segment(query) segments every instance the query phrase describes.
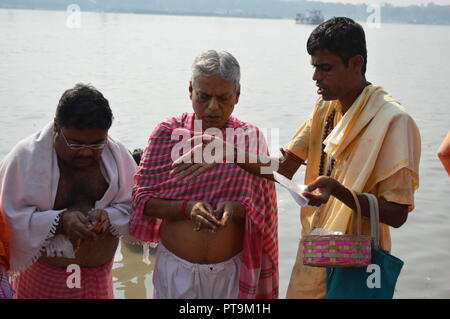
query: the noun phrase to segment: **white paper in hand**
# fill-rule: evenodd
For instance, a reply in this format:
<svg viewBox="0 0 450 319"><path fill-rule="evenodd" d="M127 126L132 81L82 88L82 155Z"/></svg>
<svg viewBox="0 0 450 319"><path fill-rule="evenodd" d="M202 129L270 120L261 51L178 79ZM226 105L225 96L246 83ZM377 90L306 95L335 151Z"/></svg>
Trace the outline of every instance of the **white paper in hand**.
<svg viewBox="0 0 450 319"><path fill-rule="evenodd" d="M280 185L281 185L288 190L294 199L297 203L299 206L303 207L308 205L309 199L300 194L306 189L306 185L299 185L293 182L284 176L276 172L273 172L273 175L276 181L280 183Z"/></svg>

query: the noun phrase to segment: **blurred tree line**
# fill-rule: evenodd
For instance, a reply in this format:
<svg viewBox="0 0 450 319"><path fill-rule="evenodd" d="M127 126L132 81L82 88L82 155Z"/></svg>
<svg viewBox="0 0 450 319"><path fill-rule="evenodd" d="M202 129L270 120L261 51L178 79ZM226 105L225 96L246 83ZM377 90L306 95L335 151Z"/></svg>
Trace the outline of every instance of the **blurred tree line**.
<svg viewBox="0 0 450 319"><path fill-rule="evenodd" d="M65 10L69 4L78 4L83 11L124 12L170 14L205 15L272 18L294 18L296 14L313 9L321 10L326 19L335 16L347 16L359 21L365 21L371 13L367 11L367 4L351 4L329 3L299 0L190 0L62 0L0 0L0 8L33 9ZM405 7L397 7L387 4L381 6L381 23L405 23L450 25L450 6L446 6L430 3L426 5L416 5Z"/></svg>

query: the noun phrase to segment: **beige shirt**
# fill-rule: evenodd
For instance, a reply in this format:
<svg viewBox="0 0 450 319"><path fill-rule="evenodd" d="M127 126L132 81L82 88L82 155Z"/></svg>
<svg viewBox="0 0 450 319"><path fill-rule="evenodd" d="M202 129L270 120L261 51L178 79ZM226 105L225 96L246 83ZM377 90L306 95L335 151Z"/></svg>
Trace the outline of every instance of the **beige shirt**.
<svg viewBox="0 0 450 319"><path fill-rule="evenodd" d="M322 150L322 142L326 119L331 112L336 108L335 128L330 135L335 144L333 156L336 161L331 176L347 187L359 192L367 192L391 202L408 205L411 212L414 207L414 192L418 186L418 168L420 156L420 134L413 120L396 101L391 98L382 88L370 85L366 88L348 111L344 120L338 101L327 102L319 99L313 112L308 119L297 131L286 147L287 151L306 162L305 185L313 182L319 175L319 167ZM348 233L351 210L335 198L330 198L327 204L317 207L308 206L301 209L300 215L302 227L302 236L309 234L314 226ZM325 296L325 268L303 266L301 246L300 242L296 261L287 294L287 298L320 298ZM391 250L391 240L388 226L380 223L380 246L386 250ZM363 217L363 234L370 234L370 222L368 218ZM327 154L325 165L325 172L330 164L331 155Z"/></svg>

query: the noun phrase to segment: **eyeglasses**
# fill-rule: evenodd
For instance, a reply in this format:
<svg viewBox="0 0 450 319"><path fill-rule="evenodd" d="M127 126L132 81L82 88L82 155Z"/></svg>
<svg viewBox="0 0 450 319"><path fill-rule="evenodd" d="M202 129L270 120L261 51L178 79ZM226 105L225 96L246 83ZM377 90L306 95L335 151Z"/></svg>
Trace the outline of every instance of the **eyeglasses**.
<svg viewBox="0 0 450 319"><path fill-rule="evenodd" d="M79 150L85 148L89 148L95 150L102 150L106 146L107 142L100 144L92 144L88 145L84 144L69 144L65 136L62 131L61 129L60 132L64 139L68 147L73 150Z"/></svg>

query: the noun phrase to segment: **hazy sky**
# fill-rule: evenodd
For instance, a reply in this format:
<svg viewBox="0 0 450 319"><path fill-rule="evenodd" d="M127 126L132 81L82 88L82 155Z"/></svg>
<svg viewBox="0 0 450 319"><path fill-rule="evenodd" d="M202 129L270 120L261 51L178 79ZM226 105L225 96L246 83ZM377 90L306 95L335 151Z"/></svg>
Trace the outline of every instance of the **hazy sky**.
<svg viewBox="0 0 450 319"><path fill-rule="evenodd" d="M445 5L450 5L450 0L431 0L433 1L427 0L314 0L315 1L329 2L346 3L358 4L359 3L371 3L376 4L389 3L396 6L418 5L422 4L426 4L430 2L432 2L436 4ZM309 1L313 1L313 0L309 0Z"/></svg>

